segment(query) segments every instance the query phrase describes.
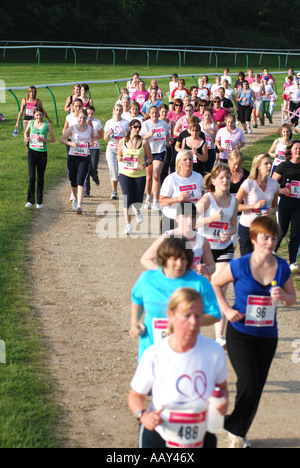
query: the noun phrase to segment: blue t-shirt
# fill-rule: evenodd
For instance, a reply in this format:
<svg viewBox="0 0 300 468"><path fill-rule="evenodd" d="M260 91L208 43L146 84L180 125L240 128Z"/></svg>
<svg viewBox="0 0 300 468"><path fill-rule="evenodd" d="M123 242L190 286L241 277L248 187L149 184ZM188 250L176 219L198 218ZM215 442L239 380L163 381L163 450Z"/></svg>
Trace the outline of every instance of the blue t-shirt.
<svg viewBox="0 0 300 468"><path fill-rule="evenodd" d="M257 282L253 277L250 268L250 261L251 253L230 262L230 266L234 281L235 302L233 308L237 310L241 313L246 314L247 304L247 300L249 295L270 297L270 292L271 284L264 286ZM274 338L278 336L278 330L276 312L275 315L274 326L266 326L258 327L245 325L245 318L238 322L231 322L231 325L237 330L243 333L256 336L268 338ZM274 279L277 283L277 286L283 287L286 282L289 278L291 274L290 269L286 261L276 256L278 263L277 271Z"/></svg>
<svg viewBox="0 0 300 468"><path fill-rule="evenodd" d="M209 281L204 277L199 275L193 271L189 271L187 274L180 278L172 279L166 277L161 268L157 270L150 270L143 273L137 281L132 290L132 303L143 306L145 313L144 324L146 329L144 334L139 339L139 361L146 348L154 343L153 330L153 319L166 319L169 301L170 297L174 291L180 288L187 287L192 288L199 292L203 298L203 303L204 313L212 316L220 320L221 316L214 291Z"/></svg>

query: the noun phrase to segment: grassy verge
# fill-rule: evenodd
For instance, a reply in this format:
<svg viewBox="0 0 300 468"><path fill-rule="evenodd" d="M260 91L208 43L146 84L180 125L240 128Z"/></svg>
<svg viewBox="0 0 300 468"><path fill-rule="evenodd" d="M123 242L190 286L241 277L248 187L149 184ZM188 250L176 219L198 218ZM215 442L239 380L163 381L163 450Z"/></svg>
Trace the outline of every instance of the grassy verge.
<svg viewBox="0 0 300 468"><path fill-rule="evenodd" d="M1 306L0 337L6 344L6 364L0 364L0 447L26 447L30 448L47 447L57 447L63 444L59 435L60 413L61 409L56 405L54 397L55 387L45 365L45 357L47 350L41 334L35 312L30 305L30 282L26 268L28 260L27 245L30 240L30 231L32 223L39 213L24 210L28 180L27 171L27 158L21 135L14 139L12 135L17 113L16 104L11 95L7 94L6 103L1 105L1 111L8 120L0 123L0 137L1 141L0 166L1 181L0 188L0 257L1 261L0 278L0 302ZM85 65L75 69L71 66L52 65L39 67L24 65L4 65L1 69L1 77L8 86L28 86L32 84L39 84L112 79L130 77L137 67L104 67ZM57 142L49 147L49 160L46 175L46 191L54 186L63 177L67 177L65 148L58 143L65 116L63 109L66 99L71 92L70 88L56 88L55 93L59 115L59 127L53 126ZM96 85L91 87L91 93L95 103L96 115L103 123L110 118L113 104L119 98L114 85ZM273 140L272 135L256 145L245 149L246 166L250 165L253 156L262 151L268 151ZM141 68L137 70L143 75L152 76L170 74L179 70L162 67ZM47 90L39 90L38 94L49 114L54 118L52 100ZM208 69L197 70L187 67L181 70L181 74L215 72ZM158 81L164 92L168 90L168 79ZM18 90L17 95L20 100L25 96L25 92ZM187 86L193 85L194 81L190 77L187 81ZM146 80L147 87L151 80ZM235 74L240 70L232 70Z"/></svg>

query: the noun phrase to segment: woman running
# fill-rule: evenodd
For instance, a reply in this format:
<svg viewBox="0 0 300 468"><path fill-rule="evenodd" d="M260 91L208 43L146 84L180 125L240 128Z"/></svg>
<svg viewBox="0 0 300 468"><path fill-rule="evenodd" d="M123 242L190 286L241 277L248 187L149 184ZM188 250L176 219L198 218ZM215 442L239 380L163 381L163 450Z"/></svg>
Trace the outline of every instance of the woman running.
<svg viewBox="0 0 300 468"><path fill-rule="evenodd" d="M106 150L106 158L108 165L109 171L112 190L111 199L116 200L118 195L117 192L117 188L119 176L117 157L118 144L121 139L125 137L127 131L129 126L128 120L122 118L123 109L121 104L115 104L113 111L113 115L111 119L106 122L104 129L104 141L108 142Z"/></svg>
<svg viewBox="0 0 300 468"><path fill-rule="evenodd" d="M135 119L129 123L129 128L125 137L121 139L118 145L117 159L119 163L119 178L124 198L124 212L126 223L124 234L128 235L132 234L131 219L129 212L131 205L134 211L137 224L143 223L143 216L139 210L142 204L146 182L146 169L152 162L152 157L150 147L147 141L143 140L139 133L141 129L141 124L139 120Z"/></svg>
<svg viewBox="0 0 300 468"><path fill-rule="evenodd" d="M77 124L71 126L62 135L60 142L70 147L68 155L68 163L69 179L71 184L73 195L73 210L77 212L77 214L82 214L82 204L84 196L84 182L89 170L89 164L88 157L90 153L90 144L97 145L97 140L94 140L94 131L92 126L87 124L88 116L85 109L80 109L77 120Z"/></svg>
<svg viewBox="0 0 300 468"><path fill-rule="evenodd" d="M20 121L25 111L25 114L23 122L23 132L27 129L28 124L34 117L34 110L37 105L42 108L44 116L49 123L52 123L48 115L44 109L41 100L37 98L37 90L35 86L29 86L27 93L27 97L22 100L21 105L20 111L18 115L15 127L18 131Z"/></svg>
<svg viewBox="0 0 300 468"><path fill-rule="evenodd" d="M222 389L226 400L217 408L220 414L225 415L228 408L228 400L226 359L224 351L210 339L199 334L203 316L203 297L193 289L181 288L172 294L167 308L171 335L147 350L142 357L131 383L131 389L128 400L130 409L140 424L139 448L162 448L171 447L191 449L200 448L216 448L217 443L216 436L207 432L207 422L206 413L208 405L208 400L216 386ZM152 394L149 408L145 405L148 394Z"/></svg>
<svg viewBox="0 0 300 468"><path fill-rule="evenodd" d="M221 163L214 167L211 173L204 177L204 185L207 192L197 203L197 209L200 214L199 224L200 224L199 232L208 239L216 265L216 269L215 276L220 271L226 267L227 263L233 259L234 249L232 239L237 229L237 221L238 203L233 195L229 193L231 180L231 175L229 167ZM224 316L221 321L215 325L216 339L220 345L225 346L226 342L224 337L224 333L226 321Z"/></svg>
<svg viewBox="0 0 300 468"><path fill-rule="evenodd" d="M261 396L276 349L278 338L277 315L278 300L286 306L290 306L296 303L296 295L290 270L286 261L273 254L278 241L278 225L274 220L268 217L255 218L250 227L250 237L253 244L253 252L231 262L211 280L222 312L228 320L227 333L227 349L230 360L237 376L237 394L233 411L225 420L225 428L229 433L232 448L245 448L251 446L246 438L248 432L256 414ZM227 302L223 291L231 282L234 286L235 302L232 308ZM271 284L275 280L276 286L271 292Z"/></svg>
<svg viewBox="0 0 300 468"><path fill-rule="evenodd" d="M44 120L44 109L39 106L34 107L33 120L27 123L27 127L24 133L24 142L26 146L29 145L28 156L29 188L28 186L27 202L24 208L31 208L35 202L35 191L36 173L37 175L37 201L36 208L41 210L43 202L44 176L47 164L47 144L55 142L55 138L53 132L51 124ZM51 138L47 138L49 133Z"/></svg>

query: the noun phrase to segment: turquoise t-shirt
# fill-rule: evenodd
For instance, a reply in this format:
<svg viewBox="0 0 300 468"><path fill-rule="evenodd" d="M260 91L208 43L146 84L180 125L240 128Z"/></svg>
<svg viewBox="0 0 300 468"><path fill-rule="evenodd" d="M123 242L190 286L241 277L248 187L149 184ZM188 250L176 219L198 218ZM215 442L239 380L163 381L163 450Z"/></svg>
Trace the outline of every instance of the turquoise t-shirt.
<svg viewBox="0 0 300 468"><path fill-rule="evenodd" d="M187 287L192 288L199 292L203 298L204 313L212 316L217 319L221 320L221 315L214 291L209 281L204 277L198 274L193 271L189 271L186 275L180 278L172 279L166 277L161 268L157 270L150 270L143 273L137 281L132 290L132 303L143 306L145 313L144 325L146 329L144 334L139 339L139 361L146 348L154 344L153 323L153 319L166 319L168 306L170 297L174 291L180 288Z"/></svg>

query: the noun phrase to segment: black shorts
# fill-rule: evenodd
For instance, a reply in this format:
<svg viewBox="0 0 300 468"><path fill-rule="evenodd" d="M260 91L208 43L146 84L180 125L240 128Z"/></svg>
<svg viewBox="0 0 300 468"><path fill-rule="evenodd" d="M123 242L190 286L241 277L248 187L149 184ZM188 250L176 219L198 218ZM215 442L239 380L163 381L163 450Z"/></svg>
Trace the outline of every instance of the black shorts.
<svg viewBox="0 0 300 468"><path fill-rule="evenodd" d="M215 263L224 262L231 262L229 261L233 260L234 254L234 247L232 243L226 248L224 249L216 249L212 250L212 253Z"/></svg>
<svg viewBox="0 0 300 468"><path fill-rule="evenodd" d="M164 151L160 153L154 153L152 154L153 158L153 161L158 161L165 162L167 158L167 151Z"/></svg>

